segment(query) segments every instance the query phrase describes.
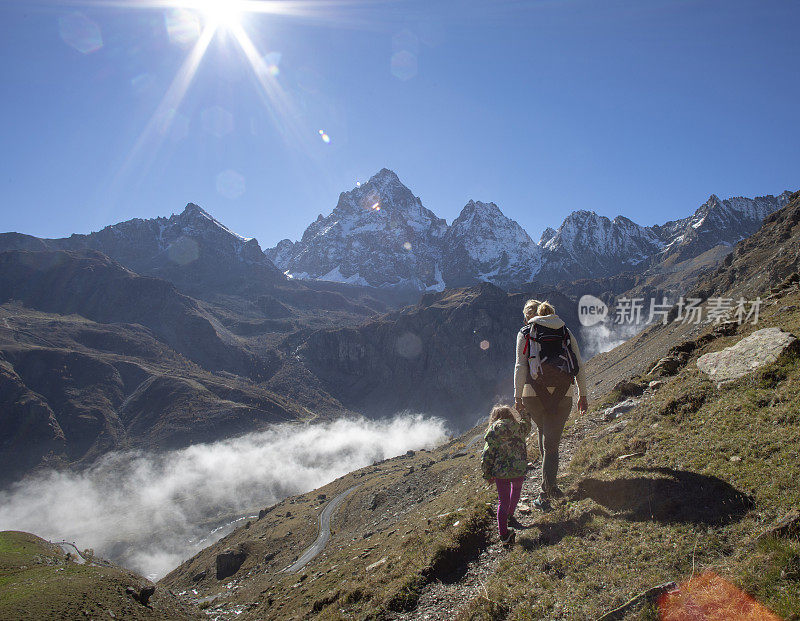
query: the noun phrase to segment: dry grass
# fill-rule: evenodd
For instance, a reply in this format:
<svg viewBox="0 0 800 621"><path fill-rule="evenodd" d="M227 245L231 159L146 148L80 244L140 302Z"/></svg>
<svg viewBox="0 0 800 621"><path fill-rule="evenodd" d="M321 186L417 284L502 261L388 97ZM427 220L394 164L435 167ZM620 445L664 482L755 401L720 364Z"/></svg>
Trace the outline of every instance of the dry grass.
<svg viewBox="0 0 800 621"><path fill-rule="evenodd" d="M800 359L793 354L722 390L703 377L694 364L698 355L733 344L755 328L748 327L736 335L707 342L691 354L688 364L649 401L625 416L630 422L623 430L583 442L562 479L570 499L536 520L487 586L487 597L474 599L463 618L488 619L593 619L657 584L713 572L783 618L800 618L800 559L797 542L774 540L766 545L755 537L785 512L800 505L798 450L800 443L800 417L796 405L800 396ZM796 295L767 310L758 328L776 325L800 335L800 314L795 309L799 301ZM641 607L625 618L656 619L655 607ZM619 461L619 456L642 451L645 456Z"/></svg>

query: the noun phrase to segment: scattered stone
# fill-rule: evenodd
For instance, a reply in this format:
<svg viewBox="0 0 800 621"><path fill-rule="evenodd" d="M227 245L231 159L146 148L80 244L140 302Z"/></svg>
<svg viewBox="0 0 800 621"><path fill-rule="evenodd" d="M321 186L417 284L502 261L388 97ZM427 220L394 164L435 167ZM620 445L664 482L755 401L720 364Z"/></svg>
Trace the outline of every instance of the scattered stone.
<svg viewBox="0 0 800 621"><path fill-rule="evenodd" d="M410 475L411 474L415 472L415 470L414 466L408 466L404 474L404 476Z"/></svg>
<svg viewBox="0 0 800 621"><path fill-rule="evenodd" d="M616 433L621 431L628 425L629 421L628 419L623 419L601 430L596 436L597 438L601 438L612 433Z"/></svg>
<svg viewBox="0 0 800 621"><path fill-rule="evenodd" d="M385 491L379 491L372 495L370 499L369 509L373 511L386 502L387 496Z"/></svg>
<svg viewBox="0 0 800 621"><path fill-rule="evenodd" d="M288 517L292 517L292 515L291 511L287 511L285 517L290 518Z"/></svg>
<svg viewBox="0 0 800 621"><path fill-rule="evenodd" d="M149 606L149 601L155 592L156 587L151 585L152 586L145 586L138 590L135 588L130 586L126 588L126 594L130 595L134 600L145 606Z"/></svg>
<svg viewBox="0 0 800 621"><path fill-rule="evenodd" d="M603 420L607 422L616 419L622 414L627 412L634 408L639 402L639 400L629 398L615 405L603 410Z"/></svg>
<svg viewBox="0 0 800 621"><path fill-rule="evenodd" d="M317 499L320 500L325 500L327 497L327 495L323 493L321 493L317 495Z"/></svg>
<svg viewBox="0 0 800 621"><path fill-rule="evenodd" d="M273 552L269 552L271 553L267 553L264 557L264 563L268 563L275 558L276 554Z"/></svg>
<svg viewBox="0 0 800 621"><path fill-rule="evenodd" d="M617 458L618 461L626 460L631 458L644 456L646 452L640 451L632 453L623 455L622 455Z"/></svg>
<svg viewBox="0 0 800 621"><path fill-rule="evenodd" d="M736 455L729 457L729 461L734 462L741 462L742 460L741 456Z"/></svg>
<svg viewBox="0 0 800 621"><path fill-rule="evenodd" d="M242 550L235 552L232 550L227 550L222 553L217 555L216 560L216 576L217 580L222 580L235 574L247 558L247 554Z"/></svg>
<svg viewBox="0 0 800 621"><path fill-rule="evenodd" d="M684 364L680 358L673 356L666 356L668 357L661 358L651 369L648 374L655 377L672 375Z"/></svg>
<svg viewBox="0 0 800 621"><path fill-rule="evenodd" d="M259 520L263 519L267 513L268 512L264 509L262 509L259 511L258 518Z"/></svg>
<svg viewBox="0 0 800 621"><path fill-rule="evenodd" d="M405 455L409 457L413 456L415 455L415 451L413 450L408 450Z"/></svg>
<svg viewBox="0 0 800 621"><path fill-rule="evenodd" d="M621 393L625 397L641 395L643 391L643 385L627 380L622 380L615 385L613 389Z"/></svg>
<svg viewBox="0 0 800 621"><path fill-rule="evenodd" d="M199 582L203 580L207 577L207 570L202 570L204 571L199 572L192 576L191 580L194 582Z"/></svg>
<svg viewBox="0 0 800 621"><path fill-rule="evenodd" d="M521 503L517 505L517 511L522 514L528 515L528 514L532 513L532 510L530 506L526 504L521 504Z"/></svg>
<svg viewBox="0 0 800 621"><path fill-rule="evenodd" d="M732 381L740 378L767 364L774 362L787 350L796 349L800 343L795 336L776 327L772 327L755 331L749 336L742 339L734 345L717 352L708 353L700 357L697 361L698 368L709 376L709 378L719 383Z"/></svg>
<svg viewBox="0 0 800 621"><path fill-rule="evenodd" d="M714 328L713 333L717 336L729 336L735 334L739 326L738 321L726 321L719 324Z"/></svg>
<svg viewBox="0 0 800 621"><path fill-rule="evenodd" d="M648 387L652 390L657 390L661 388L664 384L664 380L653 380L649 382Z"/></svg>
<svg viewBox="0 0 800 621"><path fill-rule="evenodd" d="M371 571L382 565L386 563L388 559L388 557L382 557L382 558L374 563L371 564L366 567L366 571Z"/></svg>
<svg viewBox="0 0 800 621"><path fill-rule="evenodd" d="M374 535L374 532L372 531L366 531L362 536L363 539L367 539Z"/></svg>

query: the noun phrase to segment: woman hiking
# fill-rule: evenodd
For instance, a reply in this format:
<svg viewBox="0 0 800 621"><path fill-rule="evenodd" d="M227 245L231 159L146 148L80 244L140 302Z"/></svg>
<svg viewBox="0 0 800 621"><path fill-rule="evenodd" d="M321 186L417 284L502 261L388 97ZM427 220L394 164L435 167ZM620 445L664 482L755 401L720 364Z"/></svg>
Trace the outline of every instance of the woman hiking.
<svg viewBox="0 0 800 621"><path fill-rule="evenodd" d="M489 423L484 437L485 443L481 458L481 467L484 479L497 485L498 497L497 522L501 543L505 546L511 546L515 539L515 531L508 528L509 519L513 514L519 500L528 460L526 440L532 429L530 416L516 411L508 406L499 405L494 407L489 417ZM514 519L511 524L518 525Z"/></svg>
<svg viewBox="0 0 800 621"><path fill-rule="evenodd" d="M553 306L549 302L532 299L526 302L523 309L526 324L517 335L514 381L515 406L518 412L525 412L536 424L538 431L539 447L543 462L541 492L532 504L537 508L545 511L550 505L549 500L564 495L555 483L559 464L559 446L562 433L572 407L574 385L578 387L578 412L583 415L588 409L585 374L578 344L571 332L556 314Z"/></svg>

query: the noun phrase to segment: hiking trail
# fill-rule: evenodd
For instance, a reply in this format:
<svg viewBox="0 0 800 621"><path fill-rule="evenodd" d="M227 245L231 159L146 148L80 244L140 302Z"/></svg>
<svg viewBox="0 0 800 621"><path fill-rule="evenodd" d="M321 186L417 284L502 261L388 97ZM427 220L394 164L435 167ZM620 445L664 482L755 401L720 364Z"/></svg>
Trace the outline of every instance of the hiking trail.
<svg viewBox="0 0 800 621"><path fill-rule="evenodd" d="M495 523L492 522L490 544L482 551L477 559L469 563L466 572L461 579L454 583L432 582L425 586L415 609L401 613L392 613L386 618L393 621L408 620L449 621L455 618L474 599L482 595L485 583L496 571L499 564L506 552L500 544ZM605 423L600 412L576 417L572 426L565 430L560 447L560 473L568 466L577 448L583 440ZM526 473L520 504L528 504L539 494L541 475L541 459ZM536 528L536 522L541 513L532 508L532 513L528 515L516 514L517 519L527 528ZM483 436L476 436L468 443L469 448ZM497 501L495 497L492 509L496 511ZM536 438L536 425L531 437Z"/></svg>

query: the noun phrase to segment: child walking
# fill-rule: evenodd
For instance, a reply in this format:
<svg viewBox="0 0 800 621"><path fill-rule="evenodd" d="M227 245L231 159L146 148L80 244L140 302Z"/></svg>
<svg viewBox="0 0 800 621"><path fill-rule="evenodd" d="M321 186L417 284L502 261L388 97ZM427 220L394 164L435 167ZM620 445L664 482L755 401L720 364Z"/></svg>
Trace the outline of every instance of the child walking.
<svg viewBox="0 0 800 621"><path fill-rule="evenodd" d="M490 483L495 481L499 499L497 513L498 529L502 544L508 546L514 544L515 532L508 527L509 519L513 517L520 496L528 461L527 454L526 438L530 434L532 425L530 415L524 409L521 413L509 406L499 405L494 407L490 415L487 431L484 436L485 442L481 460L482 476Z"/></svg>

